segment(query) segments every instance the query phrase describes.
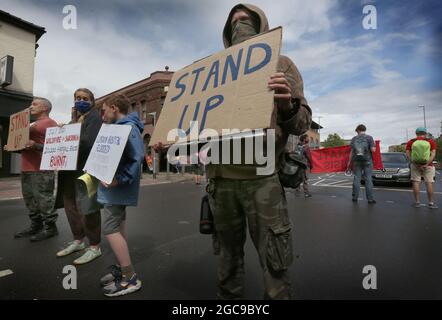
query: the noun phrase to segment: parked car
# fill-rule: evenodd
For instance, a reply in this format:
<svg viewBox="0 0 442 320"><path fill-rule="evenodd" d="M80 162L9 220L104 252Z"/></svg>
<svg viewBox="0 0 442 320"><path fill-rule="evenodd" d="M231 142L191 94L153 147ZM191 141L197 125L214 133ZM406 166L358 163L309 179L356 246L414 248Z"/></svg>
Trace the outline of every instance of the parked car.
<svg viewBox="0 0 442 320"><path fill-rule="evenodd" d="M385 182L406 184L407 186L411 186L411 180L410 165L405 153L399 152L390 152L386 153L381 154L384 169L380 170L373 170L373 174L372 176L374 184L385 183Z"/></svg>

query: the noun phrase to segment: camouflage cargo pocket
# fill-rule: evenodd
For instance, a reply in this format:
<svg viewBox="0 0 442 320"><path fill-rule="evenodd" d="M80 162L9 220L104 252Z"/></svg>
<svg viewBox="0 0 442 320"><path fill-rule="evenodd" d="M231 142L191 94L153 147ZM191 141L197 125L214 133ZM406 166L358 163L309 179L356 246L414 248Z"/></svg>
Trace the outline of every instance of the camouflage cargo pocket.
<svg viewBox="0 0 442 320"><path fill-rule="evenodd" d="M267 261L267 265L274 271L280 271L285 270L289 268L293 261L292 243L291 230L291 224L286 225L270 226L268 231L267 248L267 253L266 257Z"/></svg>

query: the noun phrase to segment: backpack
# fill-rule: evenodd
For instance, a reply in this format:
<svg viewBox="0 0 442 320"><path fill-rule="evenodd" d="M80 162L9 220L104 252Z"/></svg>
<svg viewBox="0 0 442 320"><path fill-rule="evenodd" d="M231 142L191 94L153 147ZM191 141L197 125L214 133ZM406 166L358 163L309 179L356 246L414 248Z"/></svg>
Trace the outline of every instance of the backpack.
<svg viewBox="0 0 442 320"><path fill-rule="evenodd" d="M307 164L304 158L299 156L296 152L292 153L288 152L284 152L281 156L281 168L278 172L280 182L283 187L296 189L304 180L306 169L307 171Z"/></svg>
<svg viewBox="0 0 442 320"><path fill-rule="evenodd" d="M366 162L370 161L370 157L371 153L370 151L368 138L364 135L358 135L355 139L353 147L354 153L354 161L357 162Z"/></svg>
<svg viewBox="0 0 442 320"><path fill-rule="evenodd" d="M431 145L429 141L427 140L416 140L412 143L411 150L411 161L417 164L426 164L428 163L430 159L431 149Z"/></svg>

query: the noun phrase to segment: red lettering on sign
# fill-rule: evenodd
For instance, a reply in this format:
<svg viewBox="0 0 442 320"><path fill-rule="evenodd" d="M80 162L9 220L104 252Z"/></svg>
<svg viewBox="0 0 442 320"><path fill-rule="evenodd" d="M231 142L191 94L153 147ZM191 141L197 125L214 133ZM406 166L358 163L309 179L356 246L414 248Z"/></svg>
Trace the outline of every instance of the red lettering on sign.
<svg viewBox="0 0 442 320"><path fill-rule="evenodd" d="M61 156L61 155L57 156L52 156L50 160L50 167L54 168L66 167L67 163L66 158L67 158L66 155Z"/></svg>

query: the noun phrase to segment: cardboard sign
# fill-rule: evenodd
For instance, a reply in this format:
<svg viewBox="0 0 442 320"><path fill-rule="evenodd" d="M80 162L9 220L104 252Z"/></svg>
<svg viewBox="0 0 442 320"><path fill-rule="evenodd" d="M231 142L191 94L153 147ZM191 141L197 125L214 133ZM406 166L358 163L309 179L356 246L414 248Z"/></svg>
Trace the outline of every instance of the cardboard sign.
<svg viewBox="0 0 442 320"><path fill-rule="evenodd" d="M15 151L24 149L26 145L29 141L30 115L30 111L31 110L27 109L20 112L14 114L10 116L9 132L8 137L7 143L8 147L8 151Z"/></svg>
<svg viewBox="0 0 442 320"><path fill-rule="evenodd" d="M117 169L129 136L129 135L133 126L125 125L103 124L98 134L83 170L89 174L95 177L99 180L109 184L111 183Z"/></svg>
<svg viewBox="0 0 442 320"><path fill-rule="evenodd" d="M350 157L351 147L347 145L348 146L344 146L311 150L312 160L312 173L323 173L342 172L346 171L348 162ZM373 168L380 171L383 167L380 148L380 141L376 141L376 151L373 155Z"/></svg>
<svg viewBox="0 0 442 320"><path fill-rule="evenodd" d="M76 124L66 125L62 127L51 127L46 129L45 141L40 168L40 170L77 170L77 162L80 139L81 123Z"/></svg>
<svg viewBox="0 0 442 320"><path fill-rule="evenodd" d="M165 103L150 141L151 146L159 142L168 145L177 141L178 137L171 141L167 139L169 131L176 129L182 130L188 141L194 141L201 137L216 136L202 130L207 129L216 130L217 136L221 135L223 129L229 129L250 130L270 127L274 101L274 92L268 89L268 83L270 76L276 72L280 52L282 33L282 28L280 27L228 48L218 53L198 61L174 73L168 92ZM191 134L190 121L198 121L197 137Z"/></svg>

